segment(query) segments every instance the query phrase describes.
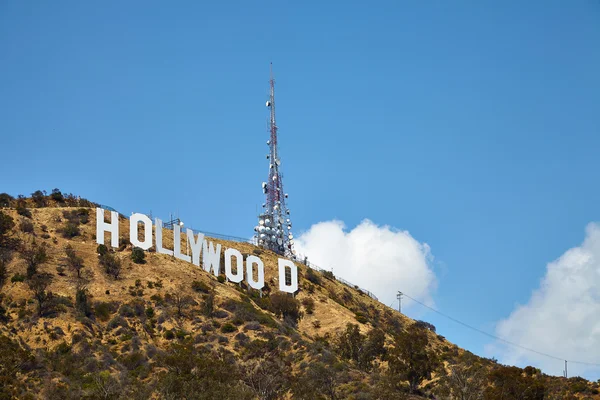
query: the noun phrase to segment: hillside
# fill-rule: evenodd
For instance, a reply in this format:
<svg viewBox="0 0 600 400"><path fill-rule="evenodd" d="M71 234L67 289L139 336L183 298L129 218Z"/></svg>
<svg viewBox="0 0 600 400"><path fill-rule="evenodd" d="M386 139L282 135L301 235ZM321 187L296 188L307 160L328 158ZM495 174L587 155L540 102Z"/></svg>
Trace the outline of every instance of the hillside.
<svg viewBox="0 0 600 400"><path fill-rule="evenodd" d="M95 204L55 191L49 196L37 191L30 199L0 195L0 310L0 399L21 398L100 398L215 399L387 399L422 398L455 399L599 399L598 384L575 378L548 377L535 368L507 367L464 351L438 335L430 324L412 320L353 288L336 281L332 274L315 271L299 263L299 290L294 296L279 292L277 255L249 244L206 238L224 249L233 247L245 255L257 255L264 261L266 285L262 293L243 284L235 284L171 256L132 248L129 239L129 220L120 215L120 248L104 249L96 244ZM173 249L173 232L163 228L163 245Z"/></svg>

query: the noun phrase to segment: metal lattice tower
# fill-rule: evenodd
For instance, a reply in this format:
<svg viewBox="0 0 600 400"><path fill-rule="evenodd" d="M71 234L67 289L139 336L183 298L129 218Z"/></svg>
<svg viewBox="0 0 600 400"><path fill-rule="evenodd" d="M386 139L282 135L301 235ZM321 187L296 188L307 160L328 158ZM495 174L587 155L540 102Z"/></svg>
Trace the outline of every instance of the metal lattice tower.
<svg viewBox="0 0 600 400"><path fill-rule="evenodd" d="M267 200L263 205L263 211L258 217L258 224L255 228L257 242L259 246L273 251L281 255L293 257L293 241L292 226L290 218L290 212L286 205L286 200L288 196L283 189L282 175L280 171L281 163L278 152L278 138L277 133L278 129L276 124L275 109L274 81L271 62L270 75L270 97L266 104L270 111L269 128L270 137L267 143L270 149L269 153L266 157L269 161L269 172L267 181L262 183L263 192Z"/></svg>

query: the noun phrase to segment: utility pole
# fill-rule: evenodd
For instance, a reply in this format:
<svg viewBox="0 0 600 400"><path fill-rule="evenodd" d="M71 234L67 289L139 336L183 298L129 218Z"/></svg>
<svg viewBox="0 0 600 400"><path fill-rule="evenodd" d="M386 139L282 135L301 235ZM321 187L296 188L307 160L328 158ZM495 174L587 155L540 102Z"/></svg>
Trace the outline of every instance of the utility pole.
<svg viewBox="0 0 600 400"><path fill-rule="evenodd" d="M401 298L402 300L403 293L399 291L397 295L397 299L399 300L399 306L398 310L401 314Z"/></svg>
<svg viewBox="0 0 600 400"><path fill-rule="evenodd" d="M565 364L564 377L567 378L568 378L567 360L565 360Z"/></svg>

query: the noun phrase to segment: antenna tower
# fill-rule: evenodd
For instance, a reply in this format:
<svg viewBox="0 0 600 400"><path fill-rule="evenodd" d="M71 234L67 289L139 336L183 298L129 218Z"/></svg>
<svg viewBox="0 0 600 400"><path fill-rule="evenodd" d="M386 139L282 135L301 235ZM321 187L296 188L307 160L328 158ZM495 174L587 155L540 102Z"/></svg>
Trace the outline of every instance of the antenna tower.
<svg viewBox="0 0 600 400"><path fill-rule="evenodd" d="M270 69L270 97L266 104L270 111L269 126L270 139L266 142L269 147L269 153L266 157L269 162L269 171L267 181L262 183L262 188L266 198L262 212L258 217L258 224L255 228L257 242L259 246L273 251L278 254L290 257L294 257L292 226L290 218L290 212L286 205L286 200L288 196L283 189L282 175L280 171L281 163L278 152L278 128L276 124L275 107L274 81L271 62Z"/></svg>

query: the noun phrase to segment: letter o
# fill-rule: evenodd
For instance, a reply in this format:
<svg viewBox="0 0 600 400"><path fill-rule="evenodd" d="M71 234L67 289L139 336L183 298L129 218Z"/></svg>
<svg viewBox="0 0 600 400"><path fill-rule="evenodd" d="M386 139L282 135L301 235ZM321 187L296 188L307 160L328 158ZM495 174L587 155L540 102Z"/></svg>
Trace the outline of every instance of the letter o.
<svg viewBox="0 0 600 400"><path fill-rule="evenodd" d="M141 248L144 250L148 250L152 245L152 223L149 217L143 214L139 213L134 213L130 218L130 241L133 246ZM144 225L144 241L140 242L138 238L138 222L142 222Z"/></svg>
<svg viewBox="0 0 600 400"><path fill-rule="evenodd" d="M228 248L224 253L225 261L225 273L227 278L231 281L236 283L240 283L243 279L244 271L243 257L241 253L237 250L232 248ZM232 269L232 257L236 258L237 272L234 276Z"/></svg>
<svg viewBox="0 0 600 400"><path fill-rule="evenodd" d="M259 290L264 287L264 265L261 259L256 256L252 255L246 258L246 275L247 273L246 279L249 286L255 289ZM257 279L255 282L253 279L253 265L256 264L257 268Z"/></svg>

